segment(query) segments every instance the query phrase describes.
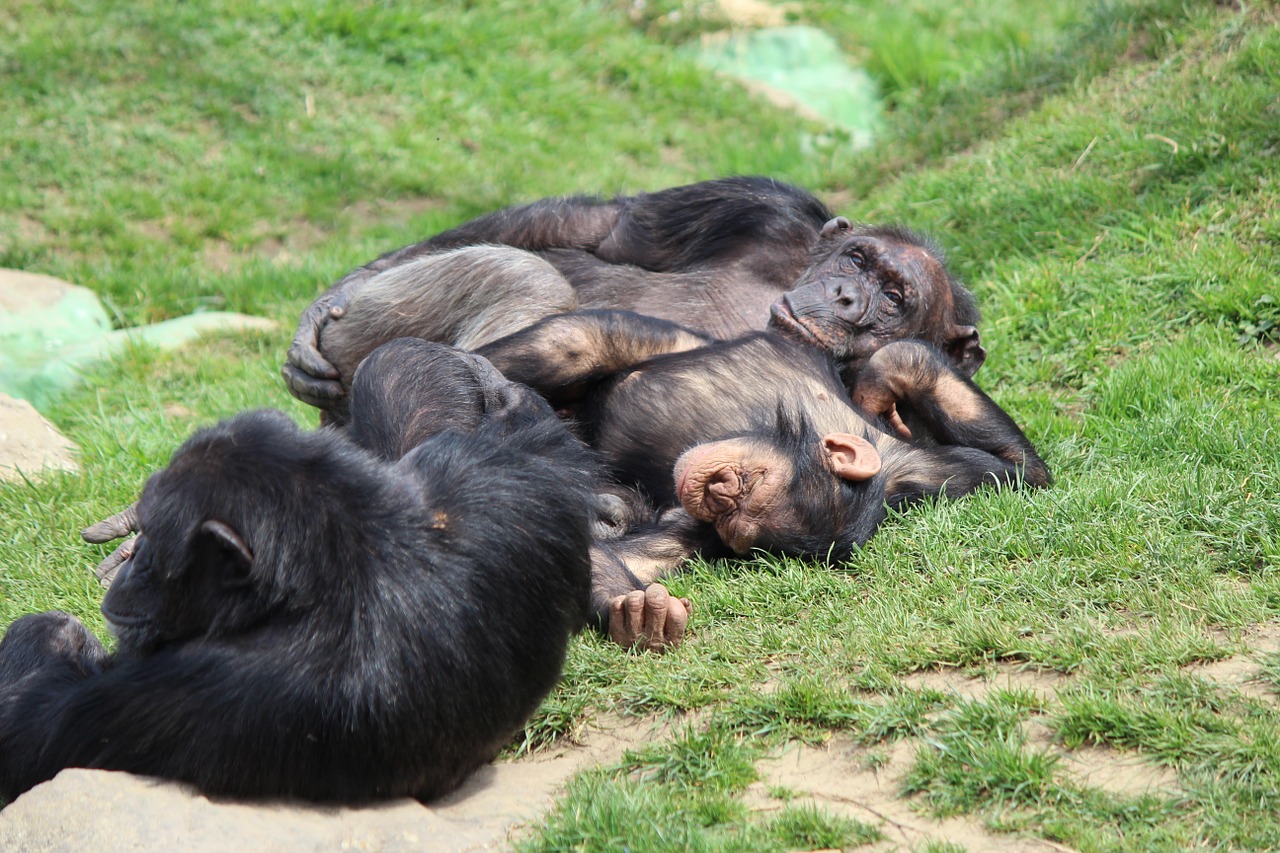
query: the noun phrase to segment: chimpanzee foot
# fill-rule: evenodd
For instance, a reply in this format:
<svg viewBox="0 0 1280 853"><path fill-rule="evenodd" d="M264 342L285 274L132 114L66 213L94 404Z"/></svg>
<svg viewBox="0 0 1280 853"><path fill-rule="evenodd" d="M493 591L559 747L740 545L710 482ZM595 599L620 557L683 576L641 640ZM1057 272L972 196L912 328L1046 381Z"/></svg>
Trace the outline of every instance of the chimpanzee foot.
<svg viewBox="0 0 1280 853"><path fill-rule="evenodd" d="M661 651L679 645L682 641L692 608L690 599L671 596L663 585L654 582L644 590L636 590L616 597L609 602L609 637L624 648L640 648L650 651Z"/></svg>

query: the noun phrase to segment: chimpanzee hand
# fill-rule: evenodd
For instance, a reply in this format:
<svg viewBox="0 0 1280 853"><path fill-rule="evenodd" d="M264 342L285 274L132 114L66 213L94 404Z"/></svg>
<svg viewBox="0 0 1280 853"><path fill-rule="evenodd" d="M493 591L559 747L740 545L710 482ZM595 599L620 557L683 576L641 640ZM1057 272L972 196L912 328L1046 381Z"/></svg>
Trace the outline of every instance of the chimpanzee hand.
<svg viewBox="0 0 1280 853"><path fill-rule="evenodd" d="M874 353L857 374L852 386L852 402L868 417L874 419L883 418L898 435L909 440L913 436L897 410L897 404L906 400L914 393L928 392L935 385L939 371L947 368L941 357L931 346L915 341L896 341L886 345Z"/></svg>
<svg viewBox="0 0 1280 853"><path fill-rule="evenodd" d="M638 648L658 652L680 645L692 610L690 599L672 597L662 584L653 583L643 590L636 590L613 598L609 605L609 637L624 648Z"/></svg>
<svg viewBox="0 0 1280 853"><path fill-rule="evenodd" d="M330 322L344 316L354 281L343 280L316 299L302 314L291 346L287 354L287 362L282 367L282 374L290 392L301 401L323 410L331 408L334 401L344 396L346 392L338 380L339 370L324 357L319 350L319 340L322 329Z"/></svg>
<svg viewBox="0 0 1280 853"><path fill-rule="evenodd" d="M83 530L82 537L85 541L95 544L107 543L123 537L129 537L95 568L95 574L103 586L109 586L122 564L132 557L136 540L136 536L129 536L139 531L137 508L136 502L118 513Z"/></svg>

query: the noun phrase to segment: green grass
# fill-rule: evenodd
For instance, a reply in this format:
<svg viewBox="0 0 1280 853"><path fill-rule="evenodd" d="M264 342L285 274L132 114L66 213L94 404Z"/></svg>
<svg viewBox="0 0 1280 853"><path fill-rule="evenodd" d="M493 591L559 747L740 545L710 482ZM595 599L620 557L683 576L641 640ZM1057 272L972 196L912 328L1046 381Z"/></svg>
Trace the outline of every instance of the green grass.
<svg viewBox="0 0 1280 853"><path fill-rule="evenodd" d="M671 585L697 605L689 643L667 656L623 653L593 635L574 642L563 681L511 750L535 750L576 735L593 714L672 716L677 734L577 778L553 810L520 841L531 849L774 850L865 845L886 828L859 824L762 774L759 760L790 745L852 742L885 772L894 747L911 746L900 791L922 815L967 815L991 832L1033 835L1083 850L1271 849L1280 844L1279 657L1258 654L1253 692L1207 678L1197 666L1250 652L1280 614L1280 14L1276 3L1198 3L1169 0L859 3L800 0L788 17L827 28L877 77L889 104L882 141L865 153L694 68L672 48L725 22L710 3L453 3L417 8L366 3L201 1L189 4L13 2L0 10L0 264L61 276L96 289L124 326L214 307L248 311L279 320L278 334L220 337L169 355L139 348L100 368L45 414L81 446L82 473L0 488L0 625L34 609L65 608L103 632L91 568L106 551L81 544L78 529L125 504L191 429L247 407L276 406L311 424L315 415L285 393L277 373L297 315L318 291L354 265L493 207L552 193L633 191L732 173L767 173L815 188L843 214L933 231L981 302L989 359L977 379L1026 429L1056 472L1056 485L1035 495L985 493L892 516L870 545L836 570L774 558L692 566ZM1174 789L1119 794L1082 783L1061 758L1092 744L1173 772ZM974 696L912 685L916 672L997 677L1018 669L1060 678L1048 695L1007 688ZM750 808L747 786L772 791L773 810Z"/></svg>

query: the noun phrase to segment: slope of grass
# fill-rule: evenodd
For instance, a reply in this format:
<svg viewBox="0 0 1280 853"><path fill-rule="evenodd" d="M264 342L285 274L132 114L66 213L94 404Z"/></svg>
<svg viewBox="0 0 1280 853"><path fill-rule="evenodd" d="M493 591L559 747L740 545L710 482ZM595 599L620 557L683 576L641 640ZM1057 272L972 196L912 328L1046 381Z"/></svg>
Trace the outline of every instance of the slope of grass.
<svg viewBox="0 0 1280 853"><path fill-rule="evenodd" d="M0 624L34 609L64 608L102 629L90 567L103 553L80 544L74 531L126 502L192 428L248 406L278 406L311 423L312 413L286 396L277 374L294 320L316 291L352 265L490 207L554 192L635 190L728 173L763 172L815 187L848 216L901 222L936 233L983 306L988 361L978 378L1045 452L1058 483L1037 495L985 493L893 517L868 547L835 571L790 559L693 566L671 585L697 602L691 641L668 656L625 655L592 635L574 643L563 684L526 728L524 750L566 737L593 713L692 715L682 735L580 778L526 842L536 849L785 849L866 844L880 831L795 802L766 817L743 804L760 757L790 742L821 743L837 735L871 747L908 739L919 746L901 789L925 813L974 815L994 832L1027 833L1086 850L1272 848L1279 844L1280 739L1275 693L1256 696L1196 674L1196 667L1252 651L1253 636L1280 615L1280 11L1274 1L1246 6L1136 0L1087 6L1046 2L867 4L861 15L824 0L797 3L790 16L829 28L879 76L893 107L884 141L864 155L684 63L668 46L725 23L703 4L603 5L460 3L410 11L375 4L222 1L181 4L13 4L0 11L0 64L8 79L0 103L0 263L64 276L100 291L125 325L204 307L235 307L280 319L279 334L216 339L173 355L139 350L93 371L84 386L46 413L82 447L83 474L0 488ZM1103 744L1176 773L1177 790L1121 795L1081 783L1057 758L1089 744ZM1058 674L1063 684L1047 702L1009 691L971 698L908 686L907 675L936 670L979 676L1009 665ZM1258 659L1258 679L1275 689L1275 655Z"/></svg>

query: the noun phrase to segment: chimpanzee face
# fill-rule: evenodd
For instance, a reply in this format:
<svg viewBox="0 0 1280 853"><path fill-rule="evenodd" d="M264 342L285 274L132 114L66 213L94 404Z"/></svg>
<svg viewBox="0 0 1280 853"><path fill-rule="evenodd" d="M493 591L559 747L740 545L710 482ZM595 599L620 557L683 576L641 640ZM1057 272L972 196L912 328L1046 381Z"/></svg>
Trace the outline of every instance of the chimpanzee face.
<svg viewBox="0 0 1280 853"><path fill-rule="evenodd" d="M191 485L167 469L151 477L138 504L140 533L133 544L132 552L119 569L100 607L118 641L119 652L125 656L142 657L169 643L241 630L261 616L260 596L255 593L250 573L254 560L248 545L228 522L206 517L205 506L210 497L205 484Z"/></svg>
<svg viewBox="0 0 1280 853"><path fill-rule="evenodd" d="M757 548L780 553L812 553L814 539L834 543L844 538L843 529L855 503L850 499L849 486L871 479L880 469L880 458L874 446L861 436L840 433L818 436L811 428L801 427L798 434L786 428L772 434L751 434L702 444L685 451L675 462L674 473L677 494L686 511L695 518L713 525L722 541L739 556Z"/></svg>
<svg viewBox="0 0 1280 853"><path fill-rule="evenodd" d="M771 306L770 326L788 335L824 349L844 365L861 363L887 342L907 338L926 339L941 348L965 375L973 375L985 357L976 328L962 321L956 302L957 284L949 274L936 248L908 230L889 227L855 227L839 216L825 225L812 264L792 289Z"/></svg>

